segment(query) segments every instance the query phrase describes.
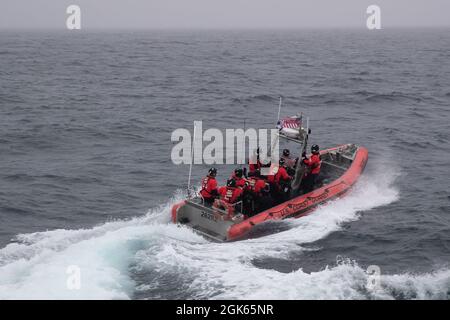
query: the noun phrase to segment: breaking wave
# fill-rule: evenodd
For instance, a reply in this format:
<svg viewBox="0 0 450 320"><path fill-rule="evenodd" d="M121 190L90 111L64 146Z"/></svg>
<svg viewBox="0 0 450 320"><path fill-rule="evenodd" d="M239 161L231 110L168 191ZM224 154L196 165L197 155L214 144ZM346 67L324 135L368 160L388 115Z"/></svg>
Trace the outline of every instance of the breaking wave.
<svg viewBox="0 0 450 320"><path fill-rule="evenodd" d="M168 203L152 210L144 216L128 220L112 221L89 229L71 230L59 230L19 235L14 242L0 250L0 299L121 299L144 298L150 299L167 298L242 299L447 299L450 286L450 270L442 270L426 274L382 275L377 290L367 290L369 275L355 261L342 261L331 267L325 266L322 271L307 273L299 269L290 273L283 273L275 270L258 268L251 262L256 258L268 257L287 258L293 252L306 250L302 245L321 239L341 228L342 224L359 219L362 212L394 202L400 195L393 185L393 174L378 174L371 177L363 177L349 196L320 207L313 215L296 220L283 221L290 227L280 232L259 238L224 244L211 243L188 229L171 224L169 220L171 206L185 196L180 190ZM69 266L79 266L81 286L78 290L69 290L67 284ZM172 286L177 290L168 290ZM181 292L178 296L172 292Z"/></svg>

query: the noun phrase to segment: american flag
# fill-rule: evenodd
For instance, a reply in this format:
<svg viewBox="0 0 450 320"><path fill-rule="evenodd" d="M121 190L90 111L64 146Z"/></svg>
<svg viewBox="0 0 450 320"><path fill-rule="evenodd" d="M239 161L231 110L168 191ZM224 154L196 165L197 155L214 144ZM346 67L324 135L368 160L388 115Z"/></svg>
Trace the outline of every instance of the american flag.
<svg viewBox="0 0 450 320"><path fill-rule="evenodd" d="M278 121L277 126L278 129L288 128L293 129L298 129L301 127L302 123L302 116L298 116L300 117L292 117L284 118Z"/></svg>

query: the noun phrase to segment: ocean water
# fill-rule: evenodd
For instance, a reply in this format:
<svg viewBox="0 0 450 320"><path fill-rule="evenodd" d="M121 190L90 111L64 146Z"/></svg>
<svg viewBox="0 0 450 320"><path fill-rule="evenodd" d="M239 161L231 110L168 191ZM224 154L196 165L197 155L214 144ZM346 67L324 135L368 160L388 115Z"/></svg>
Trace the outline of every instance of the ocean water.
<svg viewBox="0 0 450 320"><path fill-rule="evenodd" d="M0 299L224 299L448 299L450 294L450 33L448 29L394 30L203 31L75 32L0 32ZM272 128L278 111L278 96L284 96L283 116L303 112L311 117L312 141L324 148L352 142L369 148L369 160L365 173L349 195L319 208L313 215L295 220L286 220L268 226L274 232L260 238L222 244L211 243L190 230L170 223L170 207L185 196L188 168L171 164L171 132L179 127L192 130L193 120L203 120L203 127L232 128ZM68 290L68 266L80 267L81 289ZM372 278L366 271L371 264L381 268L376 289L367 287ZM198 185L208 166L193 167L193 178ZM224 182L233 168L218 165L220 181Z"/></svg>

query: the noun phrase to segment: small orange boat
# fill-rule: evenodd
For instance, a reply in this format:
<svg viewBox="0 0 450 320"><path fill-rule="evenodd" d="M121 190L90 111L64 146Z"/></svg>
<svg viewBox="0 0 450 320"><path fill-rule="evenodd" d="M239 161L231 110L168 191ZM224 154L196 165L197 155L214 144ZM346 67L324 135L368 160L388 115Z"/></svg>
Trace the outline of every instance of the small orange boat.
<svg viewBox="0 0 450 320"><path fill-rule="evenodd" d="M368 159L368 150L364 147L348 144L320 151L322 163L321 167L320 180L316 185L313 191L296 196L280 204L274 206L248 218L234 219L226 219L227 213L212 207L204 205L200 196L188 199L174 205L172 209L172 222L186 225L210 239L222 242L243 239L257 226L269 221L290 218L299 218L312 213L319 206L329 201L345 195L356 182L364 170Z"/></svg>

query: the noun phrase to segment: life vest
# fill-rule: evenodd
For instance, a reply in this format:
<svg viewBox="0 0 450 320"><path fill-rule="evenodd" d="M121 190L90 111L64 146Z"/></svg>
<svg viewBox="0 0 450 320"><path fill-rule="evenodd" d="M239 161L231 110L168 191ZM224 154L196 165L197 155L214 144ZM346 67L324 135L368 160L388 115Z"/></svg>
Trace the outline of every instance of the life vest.
<svg viewBox="0 0 450 320"><path fill-rule="evenodd" d="M287 170L282 166L281 166L278 171L275 175L275 183L279 184L281 179L282 180L287 181L291 179L291 178L287 172Z"/></svg>
<svg viewBox="0 0 450 320"><path fill-rule="evenodd" d="M242 177L240 178L238 177L233 173L231 177L233 179L236 181L236 187L243 188L245 187L247 181L246 179Z"/></svg>
<svg viewBox="0 0 450 320"><path fill-rule="evenodd" d="M241 195L242 193L242 189L233 187L221 187L219 190L220 195L222 200L228 203L233 204L236 202Z"/></svg>
<svg viewBox="0 0 450 320"><path fill-rule="evenodd" d="M267 181L272 184L277 184L277 186L280 182L280 180L284 180L286 181L291 179L291 178L284 167L283 166L279 166L277 170L275 170L274 174L270 175L267 176Z"/></svg>
<svg viewBox="0 0 450 320"><path fill-rule="evenodd" d="M320 155L318 154L312 154L310 158L304 160L304 164L308 166L310 169L310 173L313 174L318 174L320 173L321 165Z"/></svg>
<svg viewBox="0 0 450 320"><path fill-rule="evenodd" d="M236 211L235 204L239 198L243 191L239 188L231 187L221 187L219 189L220 199L216 199L213 204L213 208L219 209L225 211L227 215L226 219L231 219Z"/></svg>
<svg viewBox="0 0 450 320"><path fill-rule="evenodd" d="M208 176L202 180L202 188L200 192L201 196L208 199L215 196L217 193L217 182L215 178Z"/></svg>
<svg viewBox="0 0 450 320"><path fill-rule="evenodd" d="M249 179L249 184L248 189L259 196L260 196L262 191L265 189L266 185L265 181L263 179L257 178L251 178L253 179Z"/></svg>

